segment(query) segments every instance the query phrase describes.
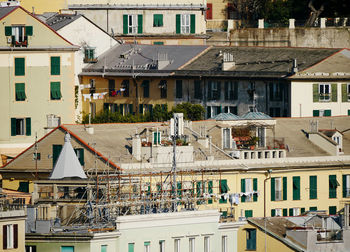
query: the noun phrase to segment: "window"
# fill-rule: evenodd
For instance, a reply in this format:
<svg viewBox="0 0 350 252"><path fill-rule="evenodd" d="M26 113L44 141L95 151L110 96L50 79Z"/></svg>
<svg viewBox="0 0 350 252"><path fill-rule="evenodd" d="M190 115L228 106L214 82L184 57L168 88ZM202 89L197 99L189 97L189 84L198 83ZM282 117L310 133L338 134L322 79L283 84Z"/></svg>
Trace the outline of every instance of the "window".
<svg viewBox="0 0 350 252"><path fill-rule="evenodd" d="M160 240L159 243L159 252L165 252L165 241L164 240Z"/></svg>
<svg viewBox="0 0 350 252"><path fill-rule="evenodd" d="M129 80L123 80L121 84L121 91L123 91L123 96L125 97L129 97Z"/></svg>
<svg viewBox="0 0 350 252"><path fill-rule="evenodd" d="M293 200L300 200L300 176L296 176L294 177L293 178Z"/></svg>
<svg viewBox="0 0 350 252"><path fill-rule="evenodd" d="M271 178L271 201L276 201L287 200L287 177L278 177L274 178Z"/></svg>
<svg viewBox="0 0 350 252"><path fill-rule="evenodd" d="M337 214L337 210L336 206L329 206L329 215L336 215Z"/></svg>
<svg viewBox="0 0 350 252"><path fill-rule="evenodd" d="M244 216L247 218L253 217L253 210L245 210L244 212Z"/></svg>
<svg viewBox="0 0 350 252"><path fill-rule="evenodd" d="M11 249L18 248L18 224L10 224L6 225L3 225L3 249Z"/></svg>
<svg viewBox="0 0 350 252"><path fill-rule="evenodd" d="M237 106L225 106L224 109L224 113L231 113L237 115L238 110L237 112Z"/></svg>
<svg viewBox="0 0 350 252"><path fill-rule="evenodd" d="M180 252L180 239L175 239L174 242L174 252Z"/></svg>
<svg viewBox="0 0 350 252"><path fill-rule="evenodd" d="M17 25L15 26L6 26L5 29L5 36L11 36L11 39L9 43L11 43L11 46L20 47L27 47L28 45L28 36L32 36L33 34L33 26L25 26Z"/></svg>
<svg viewBox="0 0 350 252"><path fill-rule="evenodd" d="M241 192L246 194L244 195L242 195L241 200L243 202L248 202L257 201L257 192L256 194L257 188L257 178L247 178L245 179L241 179Z"/></svg>
<svg viewBox="0 0 350 252"><path fill-rule="evenodd" d="M160 92L160 98L167 98L167 81L165 80L161 80L159 84Z"/></svg>
<svg viewBox="0 0 350 252"><path fill-rule="evenodd" d="M208 106L207 109L207 118L209 118L214 117L222 112L221 106Z"/></svg>
<svg viewBox="0 0 350 252"><path fill-rule="evenodd" d="M225 100L237 100L238 98L238 83L236 82L226 81L225 84Z"/></svg>
<svg viewBox="0 0 350 252"><path fill-rule="evenodd" d="M256 250L256 229L246 229L246 250Z"/></svg>
<svg viewBox="0 0 350 252"><path fill-rule="evenodd" d="M26 97L25 90L25 84L23 83L15 83L15 100L18 101L25 101Z"/></svg>
<svg viewBox="0 0 350 252"><path fill-rule="evenodd" d="M54 167L57 161L62 149L62 145L52 145L52 157L53 163L52 167Z"/></svg>
<svg viewBox="0 0 350 252"><path fill-rule="evenodd" d="M92 62L96 62L95 53L95 48L87 47L85 48L84 49L84 62L87 63Z"/></svg>
<svg viewBox="0 0 350 252"><path fill-rule="evenodd" d="M229 189L228 184L227 186L227 181L225 178L224 180L220 180L219 185L220 185L219 189L219 193L221 194L225 194L228 193ZM221 198L219 201L221 203L226 203L227 201L222 195Z"/></svg>
<svg viewBox="0 0 350 252"><path fill-rule="evenodd" d="M343 196L344 198L349 197L350 197L350 175L344 175L342 176L343 190Z"/></svg>
<svg viewBox="0 0 350 252"><path fill-rule="evenodd" d="M350 83L346 83L348 84L342 84L342 102L349 102L350 100Z"/></svg>
<svg viewBox="0 0 350 252"><path fill-rule="evenodd" d="M51 63L51 75L60 75L60 57L58 56L54 56L56 57L50 57Z"/></svg>
<svg viewBox="0 0 350 252"><path fill-rule="evenodd" d="M74 252L74 246L61 246L61 252Z"/></svg>
<svg viewBox="0 0 350 252"><path fill-rule="evenodd" d="M329 198L336 198L337 196L337 189L338 183L336 177L336 175L329 175Z"/></svg>
<svg viewBox="0 0 350 252"><path fill-rule="evenodd" d="M208 100L219 100L221 97L221 82L219 81L209 81L208 84Z"/></svg>
<svg viewBox="0 0 350 252"><path fill-rule="evenodd" d="M29 182L27 181L23 182L19 182L19 186L17 190L17 191L24 192L28 193L29 191Z"/></svg>
<svg viewBox="0 0 350 252"><path fill-rule="evenodd" d="M322 101L329 101L331 97L330 94L331 96L331 91L330 84L320 84L319 87L319 96L320 94L319 100Z"/></svg>
<svg viewBox="0 0 350 252"><path fill-rule="evenodd" d="M189 252L195 252L195 238L189 238Z"/></svg>
<svg viewBox="0 0 350 252"><path fill-rule="evenodd" d="M183 97L182 86L182 80L176 80L176 98L178 98L178 99Z"/></svg>
<svg viewBox="0 0 350 252"><path fill-rule="evenodd" d="M142 34L143 30L143 15L140 15L133 14L129 15L123 15L123 33L126 34Z"/></svg>
<svg viewBox="0 0 350 252"><path fill-rule="evenodd" d="M227 249L227 236L222 236L222 240L221 238L222 242L221 241L222 245L222 250L220 251L225 252L229 251Z"/></svg>
<svg viewBox="0 0 350 252"><path fill-rule="evenodd" d="M194 98L197 99L202 99L201 83L201 81L199 80L195 80L194 83Z"/></svg>
<svg viewBox="0 0 350 252"><path fill-rule="evenodd" d="M273 117L280 117L281 115L281 111L280 107L270 107L270 116Z"/></svg>
<svg viewBox="0 0 350 252"><path fill-rule="evenodd" d="M204 239L204 252L210 252L210 237L209 236L205 236Z"/></svg>
<svg viewBox="0 0 350 252"><path fill-rule="evenodd" d="M107 245L101 245L101 252L107 252Z"/></svg>
<svg viewBox="0 0 350 252"><path fill-rule="evenodd" d="M150 84L149 86L150 81L148 80L144 80L141 85L143 88L143 97L145 98L149 98L149 90Z"/></svg>
<svg viewBox="0 0 350 252"><path fill-rule="evenodd" d="M134 252L134 245L136 244L132 243L128 243L128 252Z"/></svg>
<svg viewBox="0 0 350 252"><path fill-rule="evenodd" d="M153 132L153 144L156 145L161 143L161 132L155 131L157 132Z"/></svg>
<svg viewBox="0 0 350 252"><path fill-rule="evenodd" d="M60 83L61 82L51 82L50 85L50 96L51 100L60 100L62 96L61 92Z"/></svg>
<svg viewBox="0 0 350 252"><path fill-rule="evenodd" d="M36 252L36 246L34 245L26 245L25 247L25 251L28 252Z"/></svg>
<svg viewBox="0 0 350 252"><path fill-rule="evenodd" d="M312 199L317 199L317 176L310 176L309 179L309 198Z"/></svg>
<svg viewBox="0 0 350 252"><path fill-rule="evenodd" d="M195 33L195 14L177 14L176 17L176 33L179 34L191 34Z"/></svg>
<svg viewBox="0 0 350 252"><path fill-rule="evenodd" d="M84 149L82 148L75 148L74 151L75 152L78 159L81 165L84 166Z"/></svg>
<svg viewBox="0 0 350 252"><path fill-rule="evenodd" d="M331 116L331 110L313 110L313 116L316 117Z"/></svg>
<svg viewBox="0 0 350 252"><path fill-rule="evenodd" d="M290 208L289 211L289 216L299 216L300 214L300 208Z"/></svg>
<svg viewBox="0 0 350 252"><path fill-rule="evenodd" d="M11 118L11 136L23 135L30 136L31 134L31 118Z"/></svg>
<svg viewBox="0 0 350 252"><path fill-rule="evenodd" d="M153 27L162 27L163 25L163 14L154 14L153 17Z"/></svg>
<svg viewBox="0 0 350 252"><path fill-rule="evenodd" d="M317 211L317 207L310 207L309 210L312 211Z"/></svg>
<svg viewBox="0 0 350 252"><path fill-rule="evenodd" d="M25 74L25 58L15 58L15 76L24 76Z"/></svg>
<svg viewBox="0 0 350 252"><path fill-rule="evenodd" d="M109 94L110 96L114 96L116 95L115 90L115 80L113 79L109 79L108 82L108 88Z"/></svg>
<svg viewBox="0 0 350 252"><path fill-rule="evenodd" d="M281 83L269 83L270 99L270 101L282 101L283 93L283 84Z"/></svg>
<svg viewBox="0 0 350 252"><path fill-rule="evenodd" d="M277 216L281 217L283 213L282 214L282 209L280 208L276 209L271 209L271 217Z"/></svg>
<svg viewBox="0 0 350 252"><path fill-rule="evenodd" d="M265 147L266 145L266 128L264 127L258 127L258 146L261 147Z"/></svg>
<svg viewBox="0 0 350 252"><path fill-rule="evenodd" d="M41 153L33 153L33 160L41 160Z"/></svg>
<svg viewBox="0 0 350 252"><path fill-rule="evenodd" d="M146 242L144 242L144 252L150 252L150 242L148 241Z"/></svg>
<svg viewBox="0 0 350 252"><path fill-rule="evenodd" d="M227 149L231 148L231 143L232 139L231 134L231 129L229 128L224 128L226 129L222 129L223 139L223 149Z"/></svg>

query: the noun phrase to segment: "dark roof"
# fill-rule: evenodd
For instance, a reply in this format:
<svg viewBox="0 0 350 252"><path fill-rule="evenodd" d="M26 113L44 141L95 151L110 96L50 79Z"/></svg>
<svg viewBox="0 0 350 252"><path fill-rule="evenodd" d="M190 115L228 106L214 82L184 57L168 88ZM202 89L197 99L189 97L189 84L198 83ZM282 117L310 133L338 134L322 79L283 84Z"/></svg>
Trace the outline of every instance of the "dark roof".
<svg viewBox="0 0 350 252"><path fill-rule="evenodd" d="M90 65L83 69L83 73L80 75L102 74L103 70L108 74L116 74L127 75L133 66L134 71L144 76L153 71L159 75L167 75L171 72L179 68L200 54L209 47L207 46L193 46L163 45L145 45L124 44L120 45L117 45L104 53L98 58L98 62ZM156 65L158 57L164 59L164 62L168 61L168 63L164 63L163 67L157 69Z"/></svg>
<svg viewBox="0 0 350 252"><path fill-rule="evenodd" d="M181 69L185 70L182 74L195 74L197 72L203 76L206 72L211 76L215 75L230 76L263 77L281 77L292 74L293 59L297 59L297 66L299 71L301 71L312 66L339 51L341 49L326 49L304 48L279 48L257 47L213 47L190 64ZM233 55L233 61L235 62L235 66L232 70L226 71L222 71L223 53L229 53ZM177 74L181 75L178 70Z"/></svg>
<svg viewBox="0 0 350 252"><path fill-rule="evenodd" d="M331 137L337 132L341 133L337 130L335 129L319 129L319 133L320 132L329 137Z"/></svg>
<svg viewBox="0 0 350 252"><path fill-rule="evenodd" d="M8 7L0 7L0 19L1 19L14 10L15 9L20 7L18 6L12 6Z"/></svg>
<svg viewBox="0 0 350 252"><path fill-rule="evenodd" d="M57 14L49 18L45 21L47 25L48 25L53 29L57 31L58 30L62 28L76 20L82 16L83 15L78 14L74 15L68 14L58 14L57 12Z"/></svg>

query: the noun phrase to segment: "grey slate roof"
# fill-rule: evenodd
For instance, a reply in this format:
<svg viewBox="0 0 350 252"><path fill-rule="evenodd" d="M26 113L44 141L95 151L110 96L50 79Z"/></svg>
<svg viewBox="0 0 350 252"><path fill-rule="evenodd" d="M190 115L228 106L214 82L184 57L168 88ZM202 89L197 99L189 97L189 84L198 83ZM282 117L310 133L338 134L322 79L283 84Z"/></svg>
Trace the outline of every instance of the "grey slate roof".
<svg viewBox="0 0 350 252"><path fill-rule="evenodd" d="M74 15L68 14L58 14L57 12L57 14L45 20L46 24L56 31L57 31L62 28L76 20L83 16L79 14Z"/></svg>
<svg viewBox="0 0 350 252"><path fill-rule="evenodd" d="M273 118L272 118L268 115L261 112L249 112L241 116L242 119L251 120L273 120Z"/></svg>
<svg viewBox="0 0 350 252"><path fill-rule="evenodd" d="M1 19L6 16L6 15L12 11L17 8L19 8L19 6L11 6L9 7L1 7L0 10L0 19Z"/></svg>
<svg viewBox="0 0 350 252"><path fill-rule="evenodd" d="M231 113L221 113L217 115L212 118L213 119L217 121L229 121L238 120L242 119L238 116Z"/></svg>
<svg viewBox="0 0 350 252"><path fill-rule="evenodd" d="M87 67L83 69L82 75L102 74L104 67L105 75L128 75L131 71L132 66L134 71L144 76L152 72L151 76L155 74L160 76L165 75L163 76L169 75L169 72L176 70L197 56L209 47L207 46L189 46L155 45L145 45L124 44L118 45L112 48L99 57L97 63L91 64ZM160 70L156 69L155 64L158 58L158 54L168 58L169 64L165 64Z"/></svg>
<svg viewBox="0 0 350 252"><path fill-rule="evenodd" d="M213 76L218 75L234 77L234 76L259 77L257 76L274 77L272 76L280 77L292 74L293 59L297 60L298 71L303 70L321 61L339 51L341 49L328 49L306 48L279 48L257 47L213 47L190 64L183 68L184 72L177 72L177 74L187 75L190 74L197 74ZM223 52L232 54L235 65L235 69L228 71L222 71Z"/></svg>

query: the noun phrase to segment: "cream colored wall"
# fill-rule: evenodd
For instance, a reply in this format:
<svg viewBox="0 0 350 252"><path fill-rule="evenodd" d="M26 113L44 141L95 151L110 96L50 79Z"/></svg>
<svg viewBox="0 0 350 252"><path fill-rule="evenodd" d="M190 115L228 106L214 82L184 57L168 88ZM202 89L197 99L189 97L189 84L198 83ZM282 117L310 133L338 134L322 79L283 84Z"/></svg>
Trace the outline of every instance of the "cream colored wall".
<svg viewBox="0 0 350 252"><path fill-rule="evenodd" d="M1 251L21 252L25 251L25 222L24 213L17 217L12 217L12 216L8 218L0 218L0 237L1 237L0 241L0 245ZM2 240L3 234L3 226L10 224L18 224L18 247L19 248L15 249L2 250L3 246L3 238ZM14 216L16 216L15 213Z"/></svg>
<svg viewBox="0 0 350 252"><path fill-rule="evenodd" d="M170 110L174 104L174 99L175 93L174 86L174 79L167 79L167 98L160 98L160 90L158 86L159 83L162 78L152 78L150 83L149 98L143 98L143 89L141 86L143 79L136 79L138 87L139 104L168 104L168 110ZM115 87L117 91L121 88L121 84L124 79L129 79L129 97L125 97L119 94L118 96L114 97L109 97L108 94L102 99L89 101L89 100L84 101L84 98L82 98L83 102L82 111L83 109L83 115L90 113L90 102L96 102L96 113L103 111L103 103L128 104L134 104L133 112L139 112L135 110L136 95L136 91L134 83L132 78L124 77L125 78L120 77L116 78L110 78L115 80ZM91 79L95 79L96 87L96 93L108 92L108 76L104 80L102 77L84 76L82 78L81 84L89 84ZM82 94L89 94L89 89L84 89Z"/></svg>
<svg viewBox="0 0 350 252"><path fill-rule="evenodd" d="M20 51L16 51L11 53L4 51L0 53L0 74L4 83L7 83L3 87L0 97L0 104L2 108L2 122L0 126L0 144L25 143L34 142L36 132L39 138L45 134L44 129L47 125L47 120L46 116L49 114L54 114L61 117L61 123L74 123L74 53L69 51L65 52L55 51L50 52ZM11 118L16 118L31 117L31 136L11 136ZM61 59L61 74L58 76L51 76L50 71L50 56L59 56ZM62 99L56 101L50 99L50 82L57 81L61 82L61 87ZM14 57L25 57L25 76L14 76ZM25 83L26 101L15 101L15 83Z"/></svg>
<svg viewBox="0 0 350 252"><path fill-rule="evenodd" d="M115 5L124 4L130 4L128 5L136 4L140 4L140 2L136 0L98 0L100 1L92 0L66 0L68 5L79 4L95 4L108 5L106 4L112 5L117 4ZM156 4L154 5L161 4L173 4L171 5L177 4L181 5L182 4L191 4L195 5L202 4L206 5L206 1L204 0L182 0L175 3L173 1L169 0L165 0L160 3L159 1L155 0L148 0L147 2L143 2L143 4Z"/></svg>
<svg viewBox="0 0 350 252"><path fill-rule="evenodd" d="M165 37L153 38L155 37L149 38L145 37L141 38L123 37L121 36L125 42L126 43L134 43L136 40L138 44L153 45L155 41L156 42L163 42L165 46L166 45L205 45L206 43L206 39L204 38L196 38L190 37L192 38L180 37L176 37L172 38L169 36L170 37Z"/></svg>
<svg viewBox="0 0 350 252"><path fill-rule="evenodd" d="M348 115L348 111L350 108L350 102L342 103L342 93L341 95L342 88L341 84L346 83L344 82L320 82L292 81L291 86L291 117L313 117L313 110L331 109L332 113L332 116L344 115ZM337 83L337 102L313 102L313 84L333 84Z"/></svg>
<svg viewBox="0 0 350 252"><path fill-rule="evenodd" d="M212 19L215 20L226 20L227 18L227 12L226 8L227 8L228 1L222 0L208 0L207 3L211 3L212 5Z"/></svg>
<svg viewBox="0 0 350 252"><path fill-rule="evenodd" d="M246 233L246 229L255 229L257 230L256 237L256 250L253 250L259 252L272 251L285 252L294 251L283 243L269 235L265 235L265 233L256 227L248 223L248 224L245 225L239 228L238 233L238 250L236 250L240 252L243 251L247 251L246 248L246 240L247 238ZM266 251L265 248L265 237L266 239Z"/></svg>
<svg viewBox="0 0 350 252"><path fill-rule="evenodd" d="M67 8L67 0L53 0L49 1L41 0L20 0L20 5L29 11L32 12L33 10L32 8L34 7L34 12L37 14L41 14L45 12L57 12L61 9L63 9Z"/></svg>
<svg viewBox="0 0 350 252"><path fill-rule="evenodd" d="M5 28L4 27L18 24L19 25L33 26L33 36L28 36L28 48L37 47L47 46L53 47L58 46L63 47L72 46L69 42L65 40L57 34L51 29L47 26L27 13L23 9L18 8L7 16L1 20L0 27L1 32L0 33L0 46L11 46L7 42L7 38L4 32Z"/></svg>
<svg viewBox="0 0 350 252"><path fill-rule="evenodd" d="M206 25L205 21L204 12L197 10L148 10L108 10L108 16L106 10L79 10L79 13L83 14L99 26L105 30L107 30L107 16L108 18L108 31L110 34L113 28L114 34L123 34L123 15L130 14L143 14L143 35L152 34L176 34L176 14L196 14L196 19L195 34L206 34ZM153 27L153 14L163 14L163 27Z"/></svg>

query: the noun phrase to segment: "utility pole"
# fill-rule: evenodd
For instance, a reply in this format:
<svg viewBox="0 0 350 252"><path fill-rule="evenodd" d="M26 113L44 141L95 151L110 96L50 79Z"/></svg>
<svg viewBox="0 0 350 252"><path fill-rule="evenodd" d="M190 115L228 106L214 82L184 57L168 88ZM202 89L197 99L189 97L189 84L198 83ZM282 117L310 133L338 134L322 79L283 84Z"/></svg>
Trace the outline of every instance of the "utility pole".
<svg viewBox="0 0 350 252"><path fill-rule="evenodd" d="M173 194L174 192L173 199L174 199L173 206L173 212L176 212L177 210L177 204L176 200L177 196L177 192L176 175L176 141L178 133L178 117L174 115L174 130L172 138L173 142L173 159L172 164L173 182L173 188L174 186Z"/></svg>

